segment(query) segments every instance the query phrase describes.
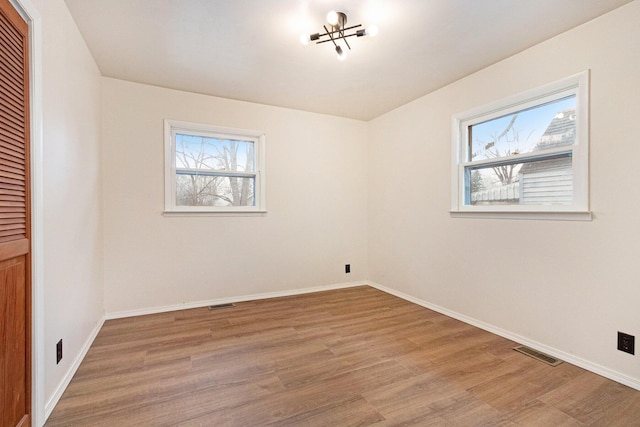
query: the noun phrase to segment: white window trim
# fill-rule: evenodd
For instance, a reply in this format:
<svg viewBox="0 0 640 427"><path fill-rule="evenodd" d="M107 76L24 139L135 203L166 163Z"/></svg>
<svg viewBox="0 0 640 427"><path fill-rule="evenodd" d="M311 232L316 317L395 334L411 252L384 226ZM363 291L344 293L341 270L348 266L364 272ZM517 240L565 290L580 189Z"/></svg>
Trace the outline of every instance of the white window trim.
<svg viewBox="0 0 640 427"><path fill-rule="evenodd" d="M165 166L165 203L164 214L172 216L187 216L196 215L200 216L215 215L233 215L262 214L266 212L265 193L266 186L264 173L265 157L265 132L233 128L165 119L164 124ZM205 133L220 136L239 139L251 140L255 143L256 162L254 206L176 206L176 171L174 135L177 132L191 134Z"/></svg>
<svg viewBox="0 0 640 427"><path fill-rule="evenodd" d="M472 217L477 218L532 219L573 220L591 220L592 216L589 210L589 165L588 160L589 138L589 70L526 92L457 114L452 117L451 188L451 217L458 218ZM464 204L464 182L466 145L468 126L569 95L576 94L577 139L578 143L572 147L561 147L560 152L572 151L573 161L573 205L495 205L473 206ZM534 157L528 153L513 157L523 159Z"/></svg>

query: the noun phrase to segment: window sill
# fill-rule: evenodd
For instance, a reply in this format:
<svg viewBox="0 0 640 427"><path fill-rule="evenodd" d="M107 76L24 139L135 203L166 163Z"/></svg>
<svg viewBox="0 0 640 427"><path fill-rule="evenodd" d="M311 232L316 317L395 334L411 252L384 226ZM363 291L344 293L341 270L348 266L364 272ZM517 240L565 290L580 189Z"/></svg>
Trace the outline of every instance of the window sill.
<svg viewBox="0 0 640 427"><path fill-rule="evenodd" d="M266 216L267 212L265 209L260 211L163 211L162 215L166 217L262 217Z"/></svg>
<svg viewBox="0 0 640 427"><path fill-rule="evenodd" d="M526 220L545 220L568 221L593 221L592 212L588 211L564 211L551 212L531 211L527 212L523 211L449 211L451 218L464 218L487 219L503 219Z"/></svg>

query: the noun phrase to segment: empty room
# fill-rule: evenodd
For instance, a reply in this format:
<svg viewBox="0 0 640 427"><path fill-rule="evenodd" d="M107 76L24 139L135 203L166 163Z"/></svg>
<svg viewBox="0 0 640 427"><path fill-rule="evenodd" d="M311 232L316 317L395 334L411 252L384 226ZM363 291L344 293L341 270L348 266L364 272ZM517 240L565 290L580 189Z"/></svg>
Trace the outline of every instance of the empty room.
<svg viewBox="0 0 640 427"><path fill-rule="evenodd" d="M640 335L640 232L639 147L635 114L640 115L640 0L0 0L0 304L0 426L537 426L640 426L640 362L634 339Z"/></svg>

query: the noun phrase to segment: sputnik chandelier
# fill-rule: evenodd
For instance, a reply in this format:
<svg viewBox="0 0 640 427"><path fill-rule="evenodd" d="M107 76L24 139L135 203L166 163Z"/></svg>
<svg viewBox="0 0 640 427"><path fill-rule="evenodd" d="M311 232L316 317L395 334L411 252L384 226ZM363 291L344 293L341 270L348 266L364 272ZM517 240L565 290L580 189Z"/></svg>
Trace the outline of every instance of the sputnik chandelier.
<svg viewBox="0 0 640 427"><path fill-rule="evenodd" d="M345 51L339 42L342 40L345 46L351 51L351 47L348 41L348 37L361 37L367 35L374 37L378 34L378 29L375 25L365 29L359 24L347 27L347 18L346 14L342 12L330 11L327 15L328 26L323 24L324 33L316 33L308 35L302 35L300 39L301 43L305 45L314 40L318 44L332 42L334 46L339 60L344 60L347 56Z"/></svg>

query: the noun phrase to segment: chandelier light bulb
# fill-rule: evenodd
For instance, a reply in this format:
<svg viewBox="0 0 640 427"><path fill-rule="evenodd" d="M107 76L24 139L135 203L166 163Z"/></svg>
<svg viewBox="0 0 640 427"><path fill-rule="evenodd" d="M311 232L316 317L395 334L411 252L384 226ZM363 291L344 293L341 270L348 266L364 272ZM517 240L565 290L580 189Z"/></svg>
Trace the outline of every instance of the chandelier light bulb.
<svg viewBox="0 0 640 427"><path fill-rule="evenodd" d="M336 26L338 23L339 19L338 14L337 12L332 10L327 15L327 19L328 23L332 26Z"/></svg>
<svg viewBox="0 0 640 427"><path fill-rule="evenodd" d="M378 34L379 30L377 26L376 25L372 25L366 29L366 34L372 37L374 37Z"/></svg>
<svg viewBox="0 0 640 427"><path fill-rule="evenodd" d="M337 57L340 61L344 61L347 57L346 52L340 47L342 46L337 46L336 49Z"/></svg>
<svg viewBox="0 0 640 427"><path fill-rule="evenodd" d="M301 44L307 46L310 40L310 39L309 35L306 35L304 34L300 36L300 42Z"/></svg>

